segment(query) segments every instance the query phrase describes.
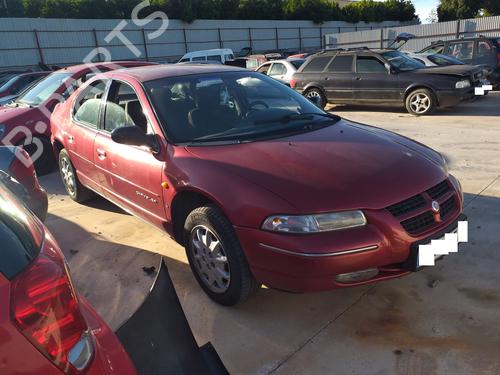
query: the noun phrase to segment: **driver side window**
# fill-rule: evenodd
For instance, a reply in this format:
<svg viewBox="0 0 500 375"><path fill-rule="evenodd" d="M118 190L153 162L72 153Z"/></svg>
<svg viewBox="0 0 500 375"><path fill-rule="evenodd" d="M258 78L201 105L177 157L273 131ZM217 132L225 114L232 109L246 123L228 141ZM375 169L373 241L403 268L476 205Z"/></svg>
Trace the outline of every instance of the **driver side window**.
<svg viewBox="0 0 500 375"><path fill-rule="evenodd" d="M119 127L132 126L136 126L148 134L152 133L147 118L144 113L142 106L137 95L131 86L125 83L115 81L111 85L105 106L104 127L106 131L111 132Z"/></svg>
<svg viewBox="0 0 500 375"><path fill-rule="evenodd" d="M76 100L73 110L74 121L84 124L93 128L98 128L100 111L102 99L106 88L106 81L98 80L89 85Z"/></svg>

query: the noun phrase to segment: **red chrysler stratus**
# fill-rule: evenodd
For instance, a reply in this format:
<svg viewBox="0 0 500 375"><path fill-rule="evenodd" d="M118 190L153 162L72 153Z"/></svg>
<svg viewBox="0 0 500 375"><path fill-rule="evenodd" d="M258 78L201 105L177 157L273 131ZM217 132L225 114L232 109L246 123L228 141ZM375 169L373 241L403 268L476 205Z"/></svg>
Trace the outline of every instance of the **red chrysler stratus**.
<svg viewBox="0 0 500 375"><path fill-rule="evenodd" d="M167 232L185 247L193 273L204 291L219 304L232 305L246 299L263 284L273 288L298 292L320 291L396 278L418 269L418 246L455 229L462 216L463 198L460 183L448 173L445 160L440 154L423 145L388 131L344 120L322 110L289 88L261 74L241 69L217 66L172 65L135 68L105 73L93 78L56 109L51 119L53 145L58 157L62 179L68 193L75 201L82 202L96 193Z"/></svg>

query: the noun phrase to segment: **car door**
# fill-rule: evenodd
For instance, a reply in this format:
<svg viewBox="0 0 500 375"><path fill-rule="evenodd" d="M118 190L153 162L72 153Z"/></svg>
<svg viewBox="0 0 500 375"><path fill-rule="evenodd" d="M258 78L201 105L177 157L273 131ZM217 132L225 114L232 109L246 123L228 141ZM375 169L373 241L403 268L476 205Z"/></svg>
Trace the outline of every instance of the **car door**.
<svg viewBox="0 0 500 375"><path fill-rule="evenodd" d="M492 42L486 39L481 39L476 42L476 46L474 54L474 59L473 57L474 64L480 65L484 65L495 66L497 62L496 49Z"/></svg>
<svg viewBox="0 0 500 375"><path fill-rule="evenodd" d="M286 83L287 67L282 63L274 62L276 63L273 63L271 68L268 73L268 75L272 78L277 80L283 83Z"/></svg>
<svg viewBox="0 0 500 375"><path fill-rule="evenodd" d="M323 74L324 87L327 93L329 100L336 101L350 101L354 99L352 83L353 83L353 73L354 54L338 54L328 66L326 70Z"/></svg>
<svg viewBox="0 0 500 375"><path fill-rule="evenodd" d="M473 60L474 46L474 41L463 41L451 42L447 44L444 50L444 54L454 57L458 59L466 64L474 64Z"/></svg>
<svg viewBox="0 0 500 375"><path fill-rule="evenodd" d="M400 99L400 92L398 75L391 73L382 61L375 56L368 56L358 55L356 58L356 70L353 81L353 90L355 99L361 101L372 101L376 102L387 101L394 101Z"/></svg>
<svg viewBox="0 0 500 375"><path fill-rule="evenodd" d="M70 126L65 135L66 148L69 154L81 182L96 190L100 191L96 170L94 166L94 144L96 136L98 132L102 110L102 101L106 88L107 80L98 80L93 82L80 93L73 103L71 122Z"/></svg>
<svg viewBox="0 0 500 375"><path fill-rule="evenodd" d="M104 105L103 125L96 137L94 151L95 165L99 172L99 177L104 195L117 204L131 211L148 221L159 224L165 219L165 211L163 203L162 172L164 162L148 149L141 147L119 144L110 139L112 131L122 126L136 126L146 133L153 133L150 123L144 112L143 107L145 100L141 100L136 92L140 87L134 88L130 84L119 81L112 81Z"/></svg>

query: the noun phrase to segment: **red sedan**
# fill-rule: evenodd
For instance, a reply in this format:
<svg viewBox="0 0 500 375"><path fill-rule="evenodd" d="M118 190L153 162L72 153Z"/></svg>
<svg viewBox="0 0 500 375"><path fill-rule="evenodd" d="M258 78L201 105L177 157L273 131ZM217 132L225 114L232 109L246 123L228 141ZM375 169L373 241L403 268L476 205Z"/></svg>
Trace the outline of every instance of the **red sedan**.
<svg viewBox="0 0 500 375"><path fill-rule="evenodd" d="M53 167L53 156L51 152L49 118L56 104L66 98L84 82L96 73L121 68L151 65L151 63L136 61L122 61L120 62L112 62L89 64L85 64L64 68L49 75L25 92L13 102L0 108L0 144L8 146L15 145L21 145L34 157L35 167L39 174L48 173Z"/></svg>
<svg viewBox="0 0 500 375"><path fill-rule="evenodd" d="M418 246L455 229L464 205L460 183L448 173L445 160L440 154L423 145L388 131L344 120L320 109L296 92L261 74L241 69L217 66L177 66L137 68L111 72L94 77L55 111L52 117L53 145L59 159L61 175L68 194L76 201L83 202L96 193L167 232L185 247L192 270L202 288L213 300L226 305L233 305L247 298L263 284L279 289L299 292L320 291L396 278L418 269Z"/></svg>
<svg viewBox="0 0 500 375"><path fill-rule="evenodd" d="M77 374L84 373L88 375L118 374L131 375L136 374L135 368L115 335L87 302L76 294L73 288L64 258L56 242L41 222L0 182L0 241L1 245L0 280L0 374Z"/></svg>

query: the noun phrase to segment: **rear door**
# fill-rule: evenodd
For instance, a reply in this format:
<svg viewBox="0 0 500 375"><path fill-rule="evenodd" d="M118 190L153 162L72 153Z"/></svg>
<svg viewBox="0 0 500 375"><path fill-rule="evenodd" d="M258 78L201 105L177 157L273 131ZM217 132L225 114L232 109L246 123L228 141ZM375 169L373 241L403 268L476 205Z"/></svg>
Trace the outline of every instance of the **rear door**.
<svg viewBox="0 0 500 375"><path fill-rule="evenodd" d="M383 62L375 56L367 55L358 55L356 58L356 70L353 81L353 85L354 99L362 101L394 101L400 99L400 92L398 74L391 74Z"/></svg>
<svg viewBox="0 0 500 375"><path fill-rule="evenodd" d="M143 110L145 99L141 99L135 90L140 90L140 86L135 88L127 83L119 81L113 81L109 89L105 103L102 129L98 133L95 141L94 154L96 168L99 172L104 195L119 205L134 212L134 213L148 221L158 224L165 220L165 211L163 203L162 172L164 162L146 148L126 145L115 143L111 138L111 132L119 127L128 126L136 126L146 133L153 134L153 130Z"/></svg>
<svg viewBox="0 0 500 375"><path fill-rule="evenodd" d="M98 80L93 82L81 92L75 100L73 105L71 125L65 136L67 149L73 164L77 171L80 181L94 189L99 191L98 174L94 166L94 143L98 130L101 119L103 99L107 84L107 80Z"/></svg>
<svg viewBox="0 0 500 375"><path fill-rule="evenodd" d="M269 76L281 82L286 83L287 67L282 63L275 62L272 66L268 73Z"/></svg>
<svg viewBox="0 0 500 375"><path fill-rule="evenodd" d="M486 39L481 39L476 42L476 46L474 54L474 64L483 65L496 66L497 62L497 57L496 48L490 40Z"/></svg>
<svg viewBox="0 0 500 375"><path fill-rule="evenodd" d="M354 54L338 54L328 66L323 75L324 86L329 100L333 100L346 101L354 99L353 90L354 58Z"/></svg>

